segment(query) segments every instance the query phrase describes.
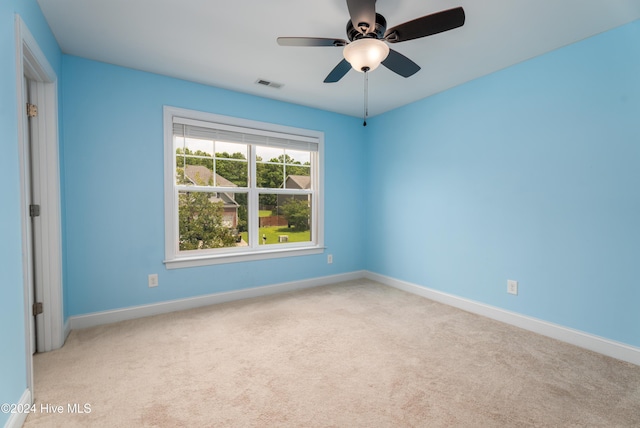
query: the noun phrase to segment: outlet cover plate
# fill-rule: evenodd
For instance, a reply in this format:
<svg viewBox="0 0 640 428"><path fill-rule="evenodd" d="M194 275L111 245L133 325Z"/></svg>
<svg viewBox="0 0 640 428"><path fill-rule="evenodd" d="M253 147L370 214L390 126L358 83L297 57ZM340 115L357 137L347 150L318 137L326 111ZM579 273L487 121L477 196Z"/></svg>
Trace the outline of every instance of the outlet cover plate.
<svg viewBox="0 0 640 428"><path fill-rule="evenodd" d="M507 291L509 294L516 295L518 294L518 282L514 280L507 280Z"/></svg>
<svg viewBox="0 0 640 428"><path fill-rule="evenodd" d="M148 275L148 287L157 287L158 285L158 274L152 274Z"/></svg>

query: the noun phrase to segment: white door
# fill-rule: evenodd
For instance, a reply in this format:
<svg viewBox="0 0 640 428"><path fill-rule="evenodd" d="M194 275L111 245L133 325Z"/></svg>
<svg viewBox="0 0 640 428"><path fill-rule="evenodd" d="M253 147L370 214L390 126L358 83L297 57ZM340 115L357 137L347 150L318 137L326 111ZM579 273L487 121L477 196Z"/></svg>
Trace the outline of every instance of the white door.
<svg viewBox="0 0 640 428"><path fill-rule="evenodd" d="M26 206L24 211L29 212L29 208L32 203L32 195L31 156L31 127L28 118L26 104L21 113L24 117L23 123L25 140L23 157L25 160L24 164L25 168L25 185L27 196L24 200ZM34 253L33 248L33 221L26 222L26 237L27 247L25 253L27 261L26 262L27 267L24 273L28 284L29 302L29 308L33 308L35 301L35 291L34 270L33 257ZM36 324L35 317L31 315L29 326L30 330L31 354L35 353L37 348L36 341ZM24 75L23 84L23 99L30 100L29 95L29 79Z"/></svg>
<svg viewBox="0 0 640 428"><path fill-rule="evenodd" d="M39 175L41 170L40 147L41 142L37 131L36 122L39 113L35 93L37 93L37 83L25 76L25 95L31 110L26 105L24 111L27 124L25 147L27 153L25 154L26 166L25 177L27 181L27 199L29 206L27 207L30 217L27 228L29 250L27 251L28 263L28 275L30 283L30 297L32 321L31 325L32 343L33 347L32 353L45 351L44 346L45 341L44 334L44 318L43 314L44 290L46 278L43 274L42 257L43 250L42 215L46 213L41 209L42 191L40 184L42 179Z"/></svg>

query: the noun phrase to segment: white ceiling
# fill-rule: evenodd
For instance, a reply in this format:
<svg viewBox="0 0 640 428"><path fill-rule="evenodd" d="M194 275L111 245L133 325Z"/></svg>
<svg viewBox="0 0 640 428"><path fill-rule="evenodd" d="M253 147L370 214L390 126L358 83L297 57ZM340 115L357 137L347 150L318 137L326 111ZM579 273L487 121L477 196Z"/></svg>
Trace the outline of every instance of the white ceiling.
<svg viewBox="0 0 640 428"><path fill-rule="evenodd" d="M63 52L68 54L233 90L360 117L363 110L363 75L352 70L338 83L324 84L324 78L342 58L342 49L329 47L282 47L276 44L277 36L301 36L346 38L345 29L349 16L345 0L91 0L37 0ZM375 7L391 27L424 15L459 6L465 9L466 22L463 27L426 38L394 44L394 48L421 66L422 70L410 78L400 77L382 66L369 75L369 114L373 116L555 49L640 18L640 0L378 0ZM255 84L257 78L284 84L280 90Z"/></svg>

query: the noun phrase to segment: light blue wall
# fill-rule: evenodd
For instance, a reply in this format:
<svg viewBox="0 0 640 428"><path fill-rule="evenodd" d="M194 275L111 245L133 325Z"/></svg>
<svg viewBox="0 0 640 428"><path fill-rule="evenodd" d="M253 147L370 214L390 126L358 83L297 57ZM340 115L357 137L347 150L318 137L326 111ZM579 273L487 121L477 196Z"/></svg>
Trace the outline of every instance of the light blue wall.
<svg viewBox="0 0 640 428"><path fill-rule="evenodd" d="M371 271L640 347L640 146L640 21L629 24L369 120L370 145L367 170L369 175L367 268ZM506 293L506 279L519 280L519 296L515 297Z"/></svg>
<svg viewBox="0 0 640 428"><path fill-rule="evenodd" d="M68 258L66 276L67 312L70 316L213 293L349 272L364 268L362 249L364 196L361 190L364 181L360 121L354 118L201 85L70 56L63 57L64 144L64 179L66 222L65 246ZM163 142L162 105L167 105L322 131L325 135L325 242L328 253L334 254L334 264L328 265L324 255L171 270L164 268ZM159 273L159 287L151 289L147 287L147 274Z"/></svg>
<svg viewBox="0 0 640 428"><path fill-rule="evenodd" d="M61 53L35 0L3 0L0 4L0 181L0 261L0 403L17 403L26 388L24 311L21 234L19 165L17 123L16 78L14 19L16 12L20 15L27 25L56 72L60 71ZM4 426L10 415L0 412L0 426Z"/></svg>

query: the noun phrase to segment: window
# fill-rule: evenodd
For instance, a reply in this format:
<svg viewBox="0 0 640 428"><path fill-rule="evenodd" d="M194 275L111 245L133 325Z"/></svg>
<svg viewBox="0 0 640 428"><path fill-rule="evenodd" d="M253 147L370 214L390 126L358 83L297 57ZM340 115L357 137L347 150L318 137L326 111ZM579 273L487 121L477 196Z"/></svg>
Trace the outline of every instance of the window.
<svg viewBox="0 0 640 428"><path fill-rule="evenodd" d="M165 148L165 255L167 268L174 268L321 253L323 249L322 166L323 133L319 132L169 107L164 107Z"/></svg>

